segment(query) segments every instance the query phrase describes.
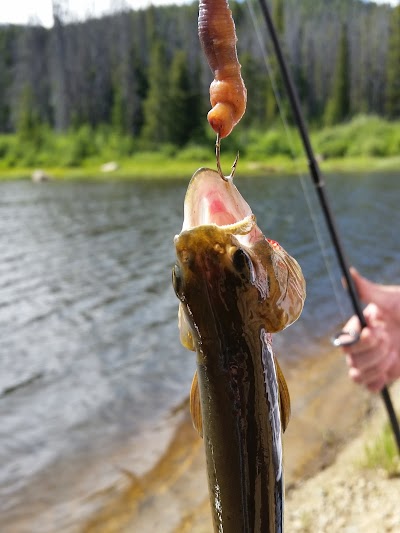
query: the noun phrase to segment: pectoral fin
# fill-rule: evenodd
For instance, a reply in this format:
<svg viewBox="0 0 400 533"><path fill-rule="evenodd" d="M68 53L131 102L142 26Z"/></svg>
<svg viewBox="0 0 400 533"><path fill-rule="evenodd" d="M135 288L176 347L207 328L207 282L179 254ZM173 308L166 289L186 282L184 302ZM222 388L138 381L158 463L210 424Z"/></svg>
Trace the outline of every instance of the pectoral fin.
<svg viewBox="0 0 400 533"><path fill-rule="evenodd" d="M186 348L195 352L195 348L190 326L186 317L182 304L180 302L178 312L178 325L180 333L180 338L182 345Z"/></svg>
<svg viewBox="0 0 400 533"><path fill-rule="evenodd" d="M201 406L198 382L198 376L196 371L193 378L191 387L190 396L190 411L193 425L201 437L203 437L202 420Z"/></svg>
<svg viewBox="0 0 400 533"><path fill-rule="evenodd" d="M277 374L278 383L279 389L280 405L280 409L282 429L283 433L285 431L289 422L291 413L290 396L286 381L282 371L280 367L276 357L274 357Z"/></svg>

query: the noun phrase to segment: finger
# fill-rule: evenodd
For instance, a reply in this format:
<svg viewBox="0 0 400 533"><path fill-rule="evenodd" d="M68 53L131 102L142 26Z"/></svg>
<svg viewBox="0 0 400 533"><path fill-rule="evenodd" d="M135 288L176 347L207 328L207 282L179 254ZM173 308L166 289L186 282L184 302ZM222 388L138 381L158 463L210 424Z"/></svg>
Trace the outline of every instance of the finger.
<svg viewBox="0 0 400 533"><path fill-rule="evenodd" d="M360 332L361 328L360 322L359 318L355 315L353 315L343 327L343 331L351 331Z"/></svg>
<svg viewBox="0 0 400 533"><path fill-rule="evenodd" d="M365 318L367 323L368 327L376 327L381 326L384 322L384 317L382 316L382 312L380 308L374 303L369 303L366 307L363 312Z"/></svg>
<svg viewBox="0 0 400 533"><path fill-rule="evenodd" d="M366 384L367 389L371 392L373 393L377 393L381 392L384 387L386 383L386 381L384 378L380 378L380 379L374 381L368 384Z"/></svg>
<svg viewBox="0 0 400 533"><path fill-rule="evenodd" d="M392 350L389 350L388 355L386 359L386 368L385 370L387 374L387 378L388 382L399 377L399 358L398 351L394 349L390 349Z"/></svg>
<svg viewBox="0 0 400 533"><path fill-rule="evenodd" d="M362 331L358 342L350 346L343 347L343 351L347 354L352 356L355 355L359 355L363 354L367 357L373 352L378 350L382 342L382 336L377 331L373 331L369 328L364 328ZM381 353L382 348L379 349Z"/></svg>
<svg viewBox="0 0 400 533"><path fill-rule="evenodd" d="M341 331L336 334L333 338L333 345L336 347L341 347L344 351L348 353L351 351L351 347L359 341L359 332L361 331L361 327L360 322L357 316L352 316L348 321L343 327Z"/></svg>
<svg viewBox="0 0 400 533"><path fill-rule="evenodd" d="M361 372L355 368L350 368L349 372L349 376L355 383L366 386L368 388L373 387L371 388L376 388L379 384L384 385L386 381L386 373L379 373L374 370L369 370L365 372Z"/></svg>
<svg viewBox="0 0 400 533"><path fill-rule="evenodd" d="M360 275L354 267L350 267L350 272L360 298L364 303L373 302L379 307L385 310L390 310L392 306L392 299L389 297L393 291L390 287L384 286L370 281L366 278ZM395 298L397 299L397 294Z"/></svg>
<svg viewBox="0 0 400 533"><path fill-rule="evenodd" d="M349 368L355 368L360 374L373 373L376 375L386 373L388 373L394 362L395 356L387 349L384 351L374 351L361 354L352 354L346 356L346 361Z"/></svg>
<svg viewBox="0 0 400 533"><path fill-rule="evenodd" d="M362 373L374 369L378 372L381 362L381 355L375 351L358 354L351 354L346 356L346 361L349 368L355 368L357 371Z"/></svg>
<svg viewBox="0 0 400 533"><path fill-rule="evenodd" d="M352 278L360 299L367 303L373 301L375 301L374 296L376 289L376 285L372 282L360 275L358 271L354 267L350 267L350 273Z"/></svg>
<svg viewBox="0 0 400 533"><path fill-rule="evenodd" d="M400 353L398 349L392 349L389 356L390 362L389 369L388 367L387 372L388 382L389 382L393 381L400 377Z"/></svg>

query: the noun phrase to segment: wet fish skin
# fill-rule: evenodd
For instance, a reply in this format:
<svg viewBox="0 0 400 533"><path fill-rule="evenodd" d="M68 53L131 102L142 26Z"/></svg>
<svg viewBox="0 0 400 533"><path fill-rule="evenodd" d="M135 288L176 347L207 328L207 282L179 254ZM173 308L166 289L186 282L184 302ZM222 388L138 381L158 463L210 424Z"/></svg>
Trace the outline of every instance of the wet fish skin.
<svg viewBox="0 0 400 533"><path fill-rule="evenodd" d="M242 230L240 218L252 215L239 192L228 184L229 189L218 192L218 197L222 202L228 192L235 201L222 215L222 219L237 218L237 224L219 226L212 222L214 214L209 217L211 224L187 225L175 241L177 260L173 273L173 282L176 293L181 302L180 311L181 336L186 346L196 350L198 381L201 409L201 422L206 454L210 497L215 531L229 533L254 533L279 532L283 530L283 481L280 401L276 368L271 346L271 332L280 331L299 316L305 296L304 281L297 263L273 243L268 242L254 223ZM192 179L187 195L190 201L194 201L190 188L199 186L198 180L209 180L210 187L224 187L210 171L203 170ZM209 196L215 201L214 189ZM216 218L221 218L220 207ZM289 280L293 283L289 291Z"/></svg>

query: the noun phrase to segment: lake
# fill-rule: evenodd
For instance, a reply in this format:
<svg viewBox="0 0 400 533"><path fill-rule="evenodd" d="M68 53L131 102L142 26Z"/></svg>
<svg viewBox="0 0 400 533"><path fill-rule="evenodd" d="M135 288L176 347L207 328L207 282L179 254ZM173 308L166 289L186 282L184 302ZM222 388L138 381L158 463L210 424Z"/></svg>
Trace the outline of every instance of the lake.
<svg viewBox="0 0 400 533"><path fill-rule="evenodd" d="M138 476L157 460L171 433L171 416L187 397L195 364L195 356L180 346L177 325L177 301L171 285L171 269L174 263L173 236L180 232L186 181L86 182L54 182L35 184L26 181L0 182L0 514L0 529L10 532L20 519L57 509L59 520L79 520L80 502L119 475L108 459L117 452ZM238 178L234 181L251 206L265 235L276 240L300 262L307 281L307 302L300 320L284 332L275 336L275 350L288 368L305 359L320 358L331 349L329 338L352 311L341 285L338 267L311 183L307 177L302 186L297 177ZM400 197L399 174L327 175L327 188L349 262L376 282L399 282L400 247L398 238ZM71 517L66 502L76 501L77 517ZM314 210L311 217L303 192L304 186ZM316 236L315 226L326 248L323 254ZM74 487L78 476L81 481L78 492ZM106 461L108 468L98 469ZM151 433L157 427L157 438Z"/></svg>

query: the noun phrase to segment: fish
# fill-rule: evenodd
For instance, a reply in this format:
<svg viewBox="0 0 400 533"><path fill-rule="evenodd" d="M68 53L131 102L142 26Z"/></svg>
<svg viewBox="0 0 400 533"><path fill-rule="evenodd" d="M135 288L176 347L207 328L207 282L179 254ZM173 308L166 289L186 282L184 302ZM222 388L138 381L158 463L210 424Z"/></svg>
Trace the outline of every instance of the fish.
<svg viewBox="0 0 400 533"><path fill-rule="evenodd" d="M276 241L266 238L258 226L252 210L230 178L222 179L219 173L211 169L201 168L191 178L184 201L184 219L181 232L175 236L176 261L172 271L172 283L179 302L178 317L181 343L187 348L196 352L197 366L190 393L190 408L194 426L203 438L206 458L209 491L214 531L220 533L278 533L283 531L284 481L283 477L282 436L290 418L290 398L285 379L272 350L272 334L284 329L300 316L306 295L305 282L300 266Z"/></svg>

